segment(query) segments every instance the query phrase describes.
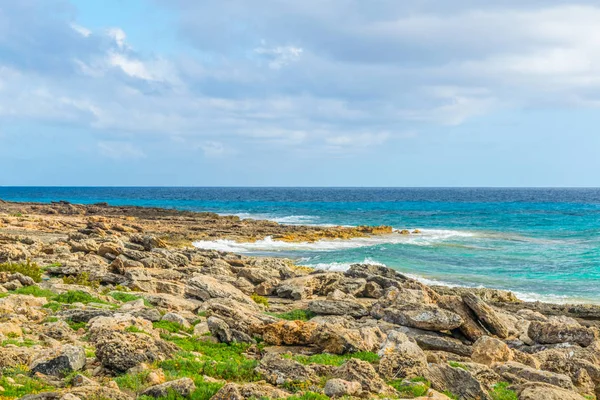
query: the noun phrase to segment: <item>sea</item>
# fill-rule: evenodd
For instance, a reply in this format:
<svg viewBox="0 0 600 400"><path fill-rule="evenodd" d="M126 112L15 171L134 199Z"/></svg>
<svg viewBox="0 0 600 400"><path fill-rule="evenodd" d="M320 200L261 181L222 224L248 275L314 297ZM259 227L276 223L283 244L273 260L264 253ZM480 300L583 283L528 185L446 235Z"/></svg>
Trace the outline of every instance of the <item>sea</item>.
<svg viewBox="0 0 600 400"><path fill-rule="evenodd" d="M62 200L84 204L106 202L112 205L152 206L195 211L206 211L252 219L266 219L285 224L321 225L325 226L390 225L396 230L420 230L419 234L403 235L399 233L367 238L321 241L313 243L286 243L268 238L254 243L238 243L228 240L195 242L196 247L256 255L288 257L300 264L331 271L343 271L354 263L369 263L385 265L429 284L472 287L485 287L510 290L523 300L565 303L600 303L600 188L339 188L161 187L0 187L0 200L46 202Z"/></svg>

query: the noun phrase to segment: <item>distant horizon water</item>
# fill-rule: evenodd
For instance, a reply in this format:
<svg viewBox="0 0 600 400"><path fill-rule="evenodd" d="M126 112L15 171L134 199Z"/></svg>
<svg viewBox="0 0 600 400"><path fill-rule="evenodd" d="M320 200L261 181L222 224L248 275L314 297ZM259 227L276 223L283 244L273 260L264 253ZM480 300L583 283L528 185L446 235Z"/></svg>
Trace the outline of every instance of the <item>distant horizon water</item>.
<svg viewBox="0 0 600 400"><path fill-rule="evenodd" d="M379 187L71 187L0 187L0 199L10 201L46 202L63 200L83 204L106 202L113 205L151 206L193 211L204 211L255 219L266 219L289 224L326 225L390 225L396 229L420 229L420 234L406 235L394 234L370 238L302 243L283 243L270 238L254 243L237 243L226 240L196 242L197 247L249 254L288 257L302 264L326 270L345 270L353 263L362 262L383 264L430 284L496 288L514 291L521 299L557 302L600 302L600 188L575 188L425 187L401 188Z"/></svg>

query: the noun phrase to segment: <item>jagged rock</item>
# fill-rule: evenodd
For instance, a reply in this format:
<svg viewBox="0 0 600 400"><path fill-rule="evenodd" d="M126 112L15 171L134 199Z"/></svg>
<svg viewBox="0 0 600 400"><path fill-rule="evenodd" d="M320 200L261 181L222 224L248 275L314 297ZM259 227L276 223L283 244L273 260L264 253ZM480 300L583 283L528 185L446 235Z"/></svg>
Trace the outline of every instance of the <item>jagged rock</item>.
<svg viewBox="0 0 600 400"><path fill-rule="evenodd" d="M193 336L196 337L200 337L205 336L205 335L210 333L210 330L208 326L208 324L205 320L205 322L200 322L195 325L193 331Z"/></svg>
<svg viewBox="0 0 600 400"><path fill-rule="evenodd" d="M109 257L106 256L111 255L115 257L119 256L124 250L122 243L114 242L103 242L98 246L97 254L101 256L107 258L111 258Z"/></svg>
<svg viewBox="0 0 600 400"><path fill-rule="evenodd" d="M19 337L23 334L22 330L20 326L14 323L10 322L0 322L0 335L2 335L10 337Z"/></svg>
<svg viewBox="0 0 600 400"><path fill-rule="evenodd" d="M402 308L388 308L383 311L383 320L394 324L427 330L436 331L442 331L451 330L459 327L463 322L462 318L457 314L440 308L435 306L425 305L421 306L413 305L407 305Z"/></svg>
<svg viewBox="0 0 600 400"><path fill-rule="evenodd" d="M325 385L323 390L325 395L333 398L346 396L350 396L359 395L362 390L362 387L360 383L355 381L350 382L342 379L335 378L327 381Z"/></svg>
<svg viewBox="0 0 600 400"><path fill-rule="evenodd" d="M377 351L385 338L383 333L377 326L366 326L355 328L347 328L341 325L324 323L318 326L315 330L311 339L311 343L322 351L333 354L343 354L361 351Z"/></svg>
<svg viewBox="0 0 600 400"><path fill-rule="evenodd" d="M71 250L73 253L78 252L91 253L95 253L98 251L99 247L98 243L92 239L86 239L84 240L76 241L74 240L70 242Z"/></svg>
<svg viewBox="0 0 600 400"><path fill-rule="evenodd" d="M539 382L546 383L569 390L573 390L575 389L571 380L568 376L547 371L541 371L513 361L510 361L502 364L498 364L494 367L494 371L510 382L519 383L519 380L534 382Z"/></svg>
<svg viewBox="0 0 600 400"><path fill-rule="evenodd" d="M403 333L396 331L392 331L388 335L378 354L382 357L379 363L378 371L380 375L387 379L404 378L411 378L423 375L427 369L427 356L419 346L413 342Z"/></svg>
<svg viewBox="0 0 600 400"><path fill-rule="evenodd" d="M191 328L191 324L184 318L180 315L175 313L169 312L162 316L161 320L176 323L187 329Z"/></svg>
<svg viewBox="0 0 600 400"><path fill-rule="evenodd" d="M547 322L532 321L530 325L529 324L528 334L531 339L538 343L545 344L568 343L576 343L587 348L596 338L595 332L591 329L577 324L563 324L556 322L545 323Z"/></svg>
<svg viewBox="0 0 600 400"><path fill-rule="evenodd" d="M63 376L71 372L80 370L85 366L86 360L85 350L81 347L69 345L65 345L58 348L48 350L36 356L36 359L30 364L30 370L34 373L39 373L52 376Z"/></svg>
<svg viewBox="0 0 600 400"><path fill-rule="evenodd" d="M262 375L269 384L281 386L287 383L308 382L318 382L319 377L315 374L314 370L295 361L290 359L286 359L277 354L269 353L263 357L255 371Z"/></svg>
<svg viewBox="0 0 600 400"><path fill-rule="evenodd" d="M318 325L314 323L301 321L280 321L275 323L269 324L264 326L261 331L263 339L266 343L273 345L307 345L312 343L312 338Z"/></svg>
<svg viewBox="0 0 600 400"><path fill-rule="evenodd" d="M316 314L325 315L348 315L357 318L369 315L369 312L366 307L356 301L344 300L316 300L308 303L308 309Z"/></svg>
<svg viewBox="0 0 600 400"><path fill-rule="evenodd" d="M441 392L448 391L462 399L469 400L490 400L490 398L480 382L470 372L465 369L452 367L448 365L440 364L430 364L428 371L425 377L430 381L433 388Z"/></svg>
<svg viewBox="0 0 600 400"><path fill-rule="evenodd" d="M251 336L244 332L235 329L231 329L226 322L219 318L212 316L207 319L208 328L212 335L217 338L220 342L225 343L254 343L256 342Z"/></svg>
<svg viewBox="0 0 600 400"><path fill-rule="evenodd" d="M199 302L188 299L184 299L173 295L161 293L162 294L142 294L143 298L147 301L153 306L169 310L176 311L195 311L199 306Z"/></svg>
<svg viewBox="0 0 600 400"><path fill-rule="evenodd" d="M156 398L165 397L171 392L177 393L179 395L183 397L189 397L193 391L197 389L192 379L188 378L183 378L152 386L144 390L141 394L143 396L148 396Z"/></svg>
<svg viewBox="0 0 600 400"><path fill-rule="evenodd" d="M125 393L121 392L118 388L98 385L89 385L85 386L82 386L69 389L69 394L77 397L83 400L94 400L98 399L109 400L132 400L132 397L131 397Z"/></svg>
<svg viewBox="0 0 600 400"><path fill-rule="evenodd" d="M198 275L187 281L186 288L186 295L206 301L212 299L226 298L247 304L255 304L251 298L235 287L230 284L216 279L210 276L204 275Z"/></svg>
<svg viewBox="0 0 600 400"><path fill-rule="evenodd" d="M519 400L585 400L585 398L577 393L560 388L549 384L539 383L528 383L530 384L525 384L518 387L518 396Z"/></svg>
<svg viewBox="0 0 600 400"><path fill-rule="evenodd" d="M466 345L454 338L435 335L416 335L414 338L417 343L422 349L427 350L442 351L456 354L465 357L470 357L473 351L472 347Z"/></svg>
<svg viewBox="0 0 600 400"><path fill-rule="evenodd" d="M437 302L438 306L447 310L457 313L463 320L463 324L458 328L465 337L474 342L486 333L477 322L477 318L471 309L466 306L461 297L457 296L442 295Z"/></svg>
<svg viewBox="0 0 600 400"><path fill-rule="evenodd" d="M351 382L357 382L360 384L363 391L370 393L385 395L394 395L396 391L385 383L379 376L371 364L365 361L354 359L350 359L341 366L334 370L333 377Z"/></svg>
<svg viewBox="0 0 600 400"><path fill-rule="evenodd" d="M276 289L276 292L279 297L286 298L290 298L295 300L299 300L307 298L313 295L325 295L330 291L334 289L334 285L340 282L342 278L342 275L338 273L329 272L327 273L317 273L289 279L282 281Z"/></svg>
<svg viewBox="0 0 600 400"><path fill-rule="evenodd" d="M143 362L150 363L162 360L179 350L176 346L160 339L156 339L143 333L123 333L112 331L103 331L103 334L94 341L96 346L96 357L102 364L102 365L110 370L118 372L124 372Z"/></svg>
<svg viewBox="0 0 600 400"><path fill-rule="evenodd" d="M234 300L228 299L213 299L204 303L203 306L209 315L217 317L225 322L230 329L244 333L249 336L260 335L262 332L262 327L277 321L277 318L264 314L254 302L250 304L240 303Z"/></svg>
<svg viewBox="0 0 600 400"><path fill-rule="evenodd" d="M475 295L475 294L468 292L463 295L463 300L468 307L473 311L491 333L501 338L507 338L509 334L508 328L500 319L492 307Z"/></svg>
<svg viewBox="0 0 600 400"><path fill-rule="evenodd" d="M483 336L474 343L471 357L474 362L484 364L489 366L496 362L503 362L513 360L514 355L510 348L501 340L487 336Z"/></svg>
<svg viewBox="0 0 600 400"><path fill-rule="evenodd" d="M363 296L365 297L377 299L383 296L383 290L381 286L375 282L368 282L365 284L365 288L363 292Z"/></svg>
<svg viewBox="0 0 600 400"><path fill-rule="evenodd" d="M5 346L0 346L0 369L19 366L24 365L30 365L37 353L37 350L27 347Z"/></svg>

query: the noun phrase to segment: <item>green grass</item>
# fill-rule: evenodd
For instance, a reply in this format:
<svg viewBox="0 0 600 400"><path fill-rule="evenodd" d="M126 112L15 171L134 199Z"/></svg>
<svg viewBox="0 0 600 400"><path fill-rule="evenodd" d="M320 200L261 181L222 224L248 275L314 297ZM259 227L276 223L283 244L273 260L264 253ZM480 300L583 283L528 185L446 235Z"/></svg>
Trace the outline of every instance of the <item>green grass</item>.
<svg viewBox="0 0 600 400"><path fill-rule="evenodd" d="M126 374L119 376L114 379L117 384L121 390L126 390L131 391L136 393L141 391L147 386L146 381L148 376L151 371L147 370L136 374Z"/></svg>
<svg viewBox="0 0 600 400"><path fill-rule="evenodd" d="M23 338L22 340L14 339L8 339L1 342L1 346L12 345L14 345L20 347L31 347L40 344L39 342L31 340L32 339Z"/></svg>
<svg viewBox="0 0 600 400"><path fill-rule="evenodd" d="M83 291L70 291L54 296L51 300L61 303L66 304L81 303L86 304L91 303L110 304L102 300Z"/></svg>
<svg viewBox="0 0 600 400"><path fill-rule="evenodd" d="M267 298L263 296L261 296L257 294L252 294L251 297L254 302L258 304L263 305L267 308L269 307L269 303Z"/></svg>
<svg viewBox="0 0 600 400"><path fill-rule="evenodd" d="M109 294L113 298L118 301L125 303L137 300L143 297L129 293L121 292L113 292ZM145 298L144 301L144 305L147 307L153 307Z"/></svg>
<svg viewBox="0 0 600 400"><path fill-rule="evenodd" d="M151 335L149 333L137 327L132 325L132 326L127 327L125 330L126 332L135 333L142 333L147 335Z"/></svg>
<svg viewBox="0 0 600 400"><path fill-rule="evenodd" d="M445 391L443 391L442 394L446 395L448 397L453 400L459 400L459 397L451 392L447 390Z"/></svg>
<svg viewBox="0 0 600 400"><path fill-rule="evenodd" d="M80 330L78 329L84 328L84 330L87 326L87 323L85 322L75 322L71 320L66 320L65 322L75 331Z"/></svg>
<svg viewBox="0 0 600 400"><path fill-rule="evenodd" d="M32 394L54 390L54 388L43 382L34 378L27 376L28 372L21 369L2 369L3 376L0 377L0 384L5 390L0 393L1 398L5 399L12 398L20 398L28 394ZM9 383L8 376L15 380L15 384Z"/></svg>
<svg viewBox="0 0 600 400"><path fill-rule="evenodd" d="M500 382L494 385L493 389L490 393L492 400L517 400L518 398L515 392L509 389L508 390L509 383L505 382Z"/></svg>
<svg viewBox="0 0 600 400"><path fill-rule="evenodd" d="M50 298L56 295L52 291L43 289L37 286L25 286L27 287L22 287L11 292L13 294L27 295L31 295L35 297L41 297Z"/></svg>
<svg viewBox="0 0 600 400"><path fill-rule="evenodd" d="M52 317L48 317L43 321L46 323L52 323L60 321L58 317L54 317L50 316Z"/></svg>
<svg viewBox="0 0 600 400"><path fill-rule="evenodd" d="M451 367L455 368L459 368L465 370L467 370L466 366L460 362L450 361L448 363Z"/></svg>
<svg viewBox="0 0 600 400"><path fill-rule="evenodd" d="M42 270L38 265L27 260L26 262L12 263L4 263L0 264L0 272L19 273L30 277L36 282L41 282Z"/></svg>
<svg viewBox="0 0 600 400"><path fill-rule="evenodd" d="M399 379L397 380L393 380L389 382L389 385L396 389L399 393L402 398L414 398L424 396L426 395L430 387L430 382L424 378L418 377L408 380Z"/></svg>
<svg viewBox="0 0 600 400"><path fill-rule="evenodd" d="M54 312L55 312L59 311L62 307L63 306L59 303L54 301L52 301L43 306L43 307L51 310Z"/></svg>
<svg viewBox="0 0 600 400"><path fill-rule="evenodd" d="M293 321L297 320L302 321L307 321L311 319L317 315L312 312L304 309L297 309L289 312L283 313L267 313L267 314L281 319Z"/></svg>
<svg viewBox="0 0 600 400"><path fill-rule="evenodd" d="M357 352L343 355L337 355L325 353L322 353L310 356L298 355L293 356L283 355L283 357L292 359L304 365L314 364L318 364L335 366L339 366L346 362L349 359L354 358L373 363L378 362L380 358L376 353L370 352Z"/></svg>
<svg viewBox="0 0 600 400"><path fill-rule="evenodd" d="M255 360L246 358L244 353L250 345L238 343L231 344L206 342L193 338L180 338L168 335L163 335L163 339L171 341L183 350L175 359L163 361L159 364L166 374L174 379L185 376L193 379L198 375L206 375L214 378L240 382L250 382L258 380L259 376L254 370L259 363ZM200 357L190 352L201 353Z"/></svg>
<svg viewBox="0 0 600 400"><path fill-rule="evenodd" d="M182 332L191 333L193 332L193 328L186 328L179 324L174 322L168 321L159 321L153 323L153 327L156 329L162 329L167 331L171 333L177 333Z"/></svg>

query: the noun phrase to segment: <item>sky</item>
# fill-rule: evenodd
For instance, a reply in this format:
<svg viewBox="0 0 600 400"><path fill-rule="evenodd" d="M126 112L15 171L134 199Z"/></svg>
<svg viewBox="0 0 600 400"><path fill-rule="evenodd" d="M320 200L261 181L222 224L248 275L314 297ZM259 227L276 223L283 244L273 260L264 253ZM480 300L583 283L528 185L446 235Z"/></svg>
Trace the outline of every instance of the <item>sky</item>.
<svg viewBox="0 0 600 400"><path fill-rule="evenodd" d="M0 0L0 186L555 186L600 186L600 6L597 1L476 0L302 0Z"/></svg>

